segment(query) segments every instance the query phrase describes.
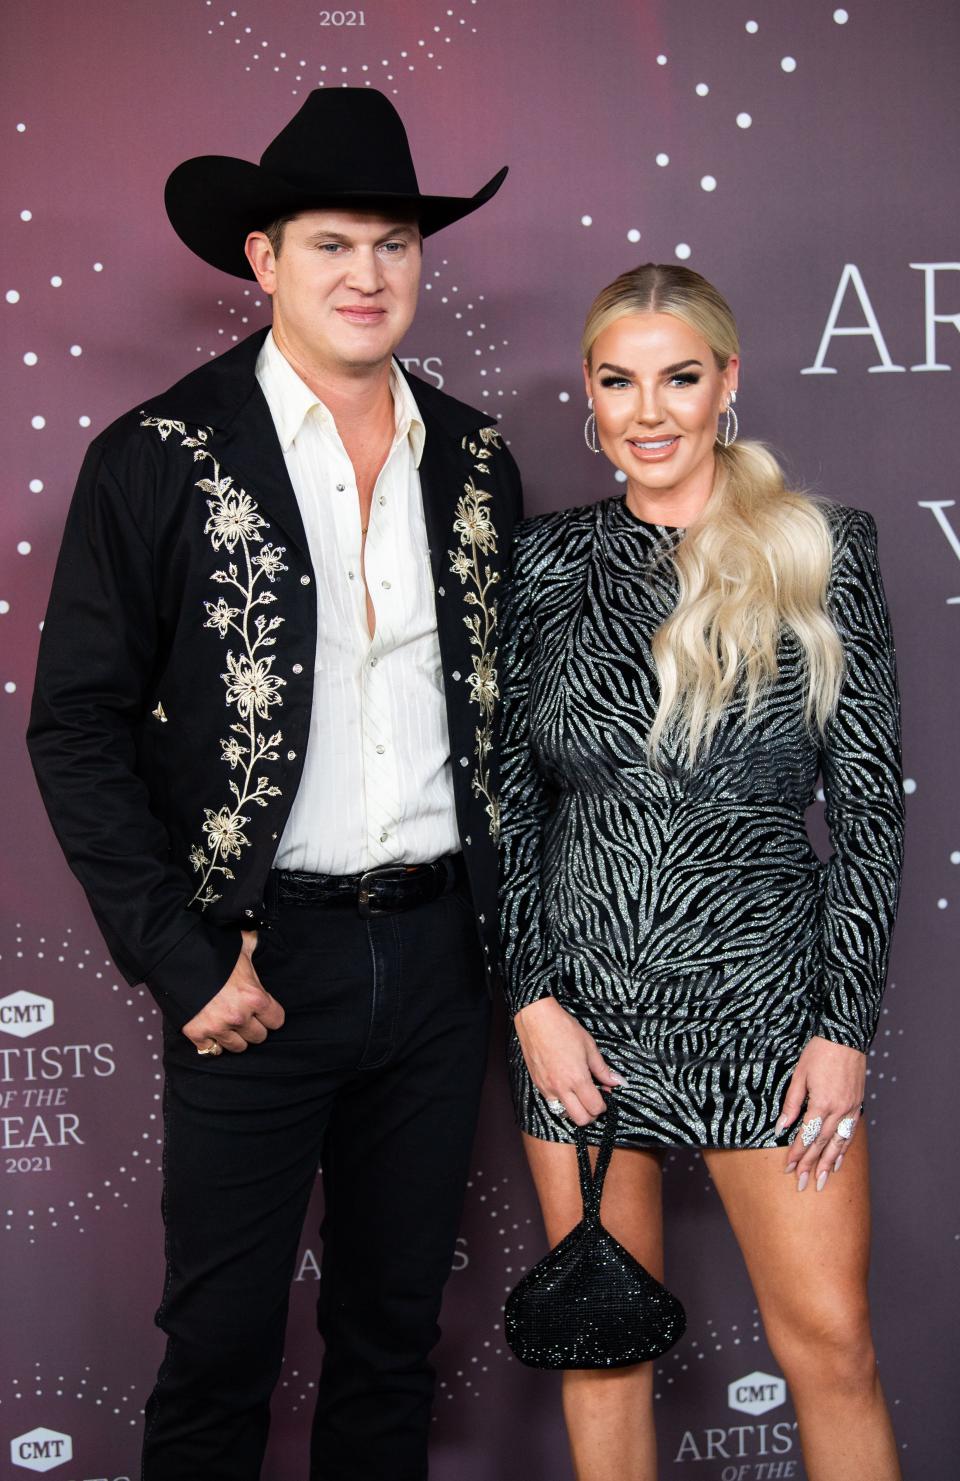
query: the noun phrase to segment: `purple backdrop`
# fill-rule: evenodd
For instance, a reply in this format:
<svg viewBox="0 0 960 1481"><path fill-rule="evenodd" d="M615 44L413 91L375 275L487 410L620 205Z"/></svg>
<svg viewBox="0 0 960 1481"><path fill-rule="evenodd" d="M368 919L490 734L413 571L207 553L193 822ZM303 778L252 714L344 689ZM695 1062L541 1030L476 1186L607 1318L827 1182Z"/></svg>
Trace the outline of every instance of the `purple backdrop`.
<svg viewBox="0 0 960 1481"><path fill-rule="evenodd" d="M0 554L4 824L0 1007L4 1299L0 1377L0 1475L52 1469L65 1481L134 1476L140 1409L161 1349L150 1320L160 1285L158 1016L147 993L124 986L59 855L31 781L22 741L37 640L63 518L85 443L97 428L266 319L257 291L201 265L176 241L162 211L162 181L175 162L202 151L257 156L314 85L377 85L392 94L405 117L425 189L469 193L506 160L513 171L495 203L427 244L425 295L405 355L458 396L498 413L524 472L532 511L590 500L614 490L612 469L585 452L577 341L585 307L600 284L640 259L687 260L727 292L743 328L742 431L772 440L803 484L876 514L896 630L905 706L909 868L885 1014L873 1054L869 1090L876 1216L873 1288L881 1363L909 1478L944 1481L956 1468L955 1338L960 1228L953 1149L960 832L956 795L960 516L948 429L955 426L960 288L956 207L958 10L954 0L907 7L895 0L724 0L519 3L515 0L369 0L364 10L319 10L307 0L36 1L7 8L1 137L9 185L4 211L5 442ZM508 1481L568 1474L555 1379L520 1369L501 1341L501 1297L543 1244L496 1056L443 1326L434 1474L438 1481ZM662 1363L658 1388L663 1477L737 1481L803 1476L792 1411L762 1336L743 1266L698 1158L678 1153L667 1158L669 1278L689 1307L689 1337ZM293 1293L289 1347L266 1477L284 1481L301 1473L318 1354L311 1321L319 1258L314 1208Z"/></svg>

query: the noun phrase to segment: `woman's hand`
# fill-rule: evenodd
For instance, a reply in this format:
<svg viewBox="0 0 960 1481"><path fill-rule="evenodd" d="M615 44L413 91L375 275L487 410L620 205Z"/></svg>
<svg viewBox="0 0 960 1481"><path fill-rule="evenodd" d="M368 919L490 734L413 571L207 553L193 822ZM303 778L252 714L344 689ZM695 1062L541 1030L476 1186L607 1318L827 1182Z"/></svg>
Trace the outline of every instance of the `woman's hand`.
<svg viewBox="0 0 960 1481"><path fill-rule="evenodd" d="M606 1064L591 1036L555 998L547 997L527 1005L515 1015L514 1023L529 1073L537 1090L549 1101L561 1102L568 1117L577 1125L587 1125L604 1113L606 1106L596 1084L609 1090L627 1083Z"/></svg>
<svg viewBox="0 0 960 1481"><path fill-rule="evenodd" d="M838 1172L860 1117L865 1091L866 1055L855 1049L814 1036L806 1045L800 1056L785 1099L778 1132L786 1130L804 1110L804 1120L789 1150L785 1172L796 1171L798 1191L803 1192L813 1175L817 1191L822 1191L831 1172Z"/></svg>

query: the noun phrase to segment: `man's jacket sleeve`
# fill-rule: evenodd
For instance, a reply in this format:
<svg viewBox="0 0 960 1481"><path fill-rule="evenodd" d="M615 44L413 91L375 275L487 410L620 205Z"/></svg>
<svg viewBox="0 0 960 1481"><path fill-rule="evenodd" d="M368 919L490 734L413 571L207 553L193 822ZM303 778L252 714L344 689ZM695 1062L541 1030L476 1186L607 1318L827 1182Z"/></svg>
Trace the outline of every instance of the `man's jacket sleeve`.
<svg viewBox="0 0 960 1481"><path fill-rule="evenodd" d="M108 468L102 444L94 443L86 457L68 517L42 637L28 737L29 749L47 811L69 864L82 885L116 964L130 983L144 980L173 1024L180 1027L214 995L229 977L240 948L239 930L210 924L186 907L191 885L186 873L171 865L168 831L151 810L148 790L136 770L138 736L150 703L162 648L157 612L152 517L156 479L141 464L126 480Z"/></svg>

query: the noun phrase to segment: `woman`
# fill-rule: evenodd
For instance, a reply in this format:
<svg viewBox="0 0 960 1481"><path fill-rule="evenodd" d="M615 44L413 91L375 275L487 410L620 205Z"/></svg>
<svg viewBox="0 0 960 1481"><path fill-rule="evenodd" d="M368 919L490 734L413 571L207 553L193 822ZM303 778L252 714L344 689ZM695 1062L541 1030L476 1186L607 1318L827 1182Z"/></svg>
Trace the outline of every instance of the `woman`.
<svg viewBox="0 0 960 1481"><path fill-rule="evenodd" d="M504 624L502 920L508 990L515 1028L510 1065L516 1106L551 1245L581 1216L572 1125L590 1125L605 1107L601 1090L619 1086L620 1126L604 1197L604 1223L651 1271L662 1272L659 1150L700 1147L750 1271L770 1345L791 1387L809 1481L893 1481L901 1472L877 1375L866 1298L869 1226L866 1128L860 1123L868 1048L876 1027L899 885L902 814L896 669L870 515L787 492L777 462L758 444L736 442L737 332L729 307L710 284L686 267L645 265L620 277L594 301L583 338L588 444L626 475L626 496L535 519L520 527ZM566 1372L564 1406L578 1481L653 1481L656 1471L650 1364L613 1372ZM834 853L826 866L813 854L803 825L821 774Z"/></svg>

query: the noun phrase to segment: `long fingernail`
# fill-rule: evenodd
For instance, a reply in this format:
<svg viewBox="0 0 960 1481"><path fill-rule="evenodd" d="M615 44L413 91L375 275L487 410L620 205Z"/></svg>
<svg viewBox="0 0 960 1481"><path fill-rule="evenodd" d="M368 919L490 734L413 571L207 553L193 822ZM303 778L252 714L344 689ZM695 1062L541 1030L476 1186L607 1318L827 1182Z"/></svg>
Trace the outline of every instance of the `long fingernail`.
<svg viewBox="0 0 960 1481"><path fill-rule="evenodd" d="M625 1079L615 1072L611 1072L610 1077L611 1083L620 1086L624 1086L628 1083Z"/></svg>
<svg viewBox="0 0 960 1481"><path fill-rule="evenodd" d="M843 1161L844 1155L842 1152L838 1156L834 1165L834 1172L839 1172L841 1166Z"/></svg>
<svg viewBox="0 0 960 1481"><path fill-rule="evenodd" d="M802 1193L807 1187L809 1180L809 1173L805 1170L800 1176L798 1180L798 1192Z"/></svg>
<svg viewBox="0 0 960 1481"><path fill-rule="evenodd" d="M790 1173L793 1172L797 1165L797 1161L791 1161L786 1165L785 1170L786 1173Z"/></svg>
<svg viewBox="0 0 960 1481"><path fill-rule="evenodd" d="M778 1124L776 1130L776 1135L781 1137L791 1124L790 1120L786 1117L783 1117Z"/></svg>
<svg viewBox="0 0 960 1481"><path fill-rule="evenodd" d="M827 1170L824 1170L819 1176L817 1180L816 1188L818 1192L822 1191L826 1184L829 1174Z"/></svg>

